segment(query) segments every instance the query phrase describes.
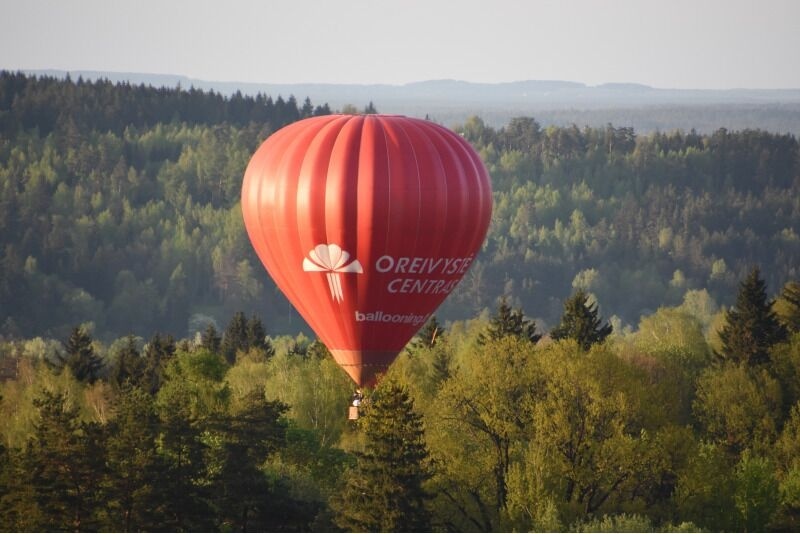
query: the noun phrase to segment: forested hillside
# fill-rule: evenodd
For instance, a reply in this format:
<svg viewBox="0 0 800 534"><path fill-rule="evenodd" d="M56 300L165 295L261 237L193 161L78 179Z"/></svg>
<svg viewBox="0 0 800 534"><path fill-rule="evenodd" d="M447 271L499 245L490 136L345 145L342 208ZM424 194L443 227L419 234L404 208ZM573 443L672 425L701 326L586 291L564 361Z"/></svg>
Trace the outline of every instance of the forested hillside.
<svg viewBox="0 0 800 534"><path fill-rule="evenodd" d="M247 242L237 201L244 168L253 151L273 130L302 117L331 112L326 105L298 104L293 97L229 97L200 91L28 77L5 72L0 75L0 167L0 332L7 336L65 336L72 324L93 323L95 335L106 340L130 333L145 335L157 327L184 337L200 330L209 321L223 322L237 310L249 310L263 316L272 332L293 333L304 326L266 275ZM717 131L710 137L682 131L640 136L627 127L542 129L533 118L519 118L498 131L474 118L456 128L479 150L493 178L496 211L484 253L439 314L446 320L463 319L492 306L505 293L543 325L552 325L560 313L560 302L579 286L596 296L606 314L634 326L640 316L663 305L679 304L687 290L707 289L717 305L729 304L736 283L753 265L762 265L771 290L798 276L800 261L800 158L795 137L759 131Z"/></svg>
<svg viewBox="0 0 800 534"><path fill-rule="evenodd" d="M403 352L374 391L367 391L358 422L345 419L354 386L320 343L313 340L265 275L247 243L237 200L243 169L259 141L286 122L330 110L284 99L221 97L209 93L42 79L1 73L0 92L0 531L578 531L798 531L800 525L800 163L796 138L759 131L638 135L628 128L543 128L527 117L492 130L475 117L457 129L481 152L496 189L494 219L484 251L454 295Z"/></svg>

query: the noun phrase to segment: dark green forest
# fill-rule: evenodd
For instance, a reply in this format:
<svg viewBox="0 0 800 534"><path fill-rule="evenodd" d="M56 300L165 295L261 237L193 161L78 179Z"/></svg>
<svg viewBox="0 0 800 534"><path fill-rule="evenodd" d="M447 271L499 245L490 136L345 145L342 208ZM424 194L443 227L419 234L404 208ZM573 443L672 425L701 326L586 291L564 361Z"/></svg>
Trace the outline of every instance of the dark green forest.
<svg viewBox="0 0 800 534"><path fill-rule="evenodd" d="M2 71L0 85L0 530L15 531L600 531L799 530L800 521L800 155L796 138L757 130L636 134L630 127L545 127L525 116L495 130L476 117L453 127L479 151L492 177L495 200L489 238L466 278L368 396L362 419L345 419L353 386L275 288L249 246L238 203L242 174L252 152L270 133L293 121L333 110L291 97L226 97L210 92L34 77Z"/></svg>

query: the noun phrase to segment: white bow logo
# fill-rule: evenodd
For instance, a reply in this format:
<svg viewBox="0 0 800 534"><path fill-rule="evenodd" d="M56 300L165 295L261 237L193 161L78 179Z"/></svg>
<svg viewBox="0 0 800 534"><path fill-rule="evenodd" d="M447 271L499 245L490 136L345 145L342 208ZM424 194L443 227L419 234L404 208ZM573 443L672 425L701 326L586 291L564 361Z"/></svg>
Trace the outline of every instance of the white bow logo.
<svg viewBox="0 0 800 534"><path fill-rule="evenodd" d="M309 258L304 258L302 266L304 271L309 272L326 272L328 283L332 298L338 302L343 301L343 294L341 282L340 273L363 273L363 269L359 261L355 259L348 264L350 258L350 254L342 249L338 244L319 244L308 253Z"/></svg>

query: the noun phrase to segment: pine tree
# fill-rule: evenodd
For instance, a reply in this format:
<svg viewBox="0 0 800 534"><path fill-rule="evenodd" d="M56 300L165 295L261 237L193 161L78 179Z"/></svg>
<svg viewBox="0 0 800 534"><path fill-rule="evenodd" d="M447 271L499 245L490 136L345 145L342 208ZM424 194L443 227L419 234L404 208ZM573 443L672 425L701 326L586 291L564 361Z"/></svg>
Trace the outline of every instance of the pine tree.
<svg viewBox="0 0 800 534"><path fill-rule="evenodd" d="M222 341L221 350L228 363L232 365L236 362L236 351L248 349L248 324L244 313L240 311L235 313L225 330Z"/></svg>
<svg viewBox="0 0 800 534"><path fill-rule="evenodd" d="M551 331L551 337L556 340L565 339L575 339L583 350L588 351L591 345L603 342L607 336L611 334L612 328L610 324L603 325L598 313L597 303L589 304L589 297L584 289L578 289L575 294L566 300L564 304L564 311L558 326Z"/></svg>
<svg viewBox="0 0 800 534"><path fill-rule="evenodd" d="M796 333L800 332L800 282L794 281L789 281L782 289L780 297L776 303L775 307L780 319L790 333Z"/></svg>
<svg viewBox="0 0 800 534"><path fill-rule="evenodd" d="M142 384L145 390L154 396L159 390L163 382L163 377L164 371L168 363L175 353L176 349L174 339L170 335L164 336L157 332L146 346L144 352L145 365L142 380Z"/></svg>
<svg viewBox="0 0 800 534"><path fill-rule="evenodd" d="M215 421L215 429L219 437L219 446L215 448L215 463L221 467L215 471L212 481L213 500L219 507L222 523L234 531L242 532L253 531L276 531L284 529L291 522L301 523L303 518L294 517L292 500L281 487L267 477L262 468L264 461L285 443L287 426L284 415L288 407L279 401L266 401L262 390L256 389L246 395L243 404Z"/></svg>
<svg viewBox="0 0 800 534"><path fill-rule="evenodd" d="M104 364L102 358L96 354L92 346L92 339L88 332L82 327L74 327L71 332L69 337L65 343L65 352L61 354L60 350L56 355L57 359L56 367L60 369L69 368L77 380L93 383L98 379Z"/></svg>
<svg viewBox="0 0 800 534"><path fill-rule="evenodd" d="M201 339L200 346L214 353L219 353L221 348L221 338L213 324L210 321L201 335Z"/></svg>
<svg viewBox="0 0 800 534"><path fill-rule="evenodd" d="M247 348L250 349L255 348L264 352L267 358L274 356L274 349L271 343L267 338L266 331L260 318L254 314L251 317L247 324Z"/></svg>
<svg viewBox="0 0 800 534"><path fill-rule="evenodd" d="M145 360L141 356L136 346L136 338L132 335L125 337L125 343L119 353L117 359L111 372L111 380L119 387L123 387L126 383L135 384L140 384L144 375L145 367Z"/></svg>
<svg viewBox="0 0 800 534"><path fill-rule="evenodd" d="M725 360L752 365L767 363L770 359L769 350L773 345L786 339L787 332L772 309L772 301L767 299L766 284L760 277L760 271L756 266L740 285L735 306L726 312L726 324L719 333L723 351L718 356Z"/></svg>
<svg viewBox="0 0 800 534"><path fill-rule="evenodd" d="M535 343L539 341L542 335L536 334L536 326L535 321L526 319L523 312L520 308L512 309L508 302L507 297L503 296L499 302L496 314L492 317L486 333L480 334L478 340L481 345L485 344L488 340L497 340L507 336L517 337Z"/></svg>
<svg viewBox="0 0 800 534"><path fill-rule="evenodd" d="M157 441L159 425L152 398L148 393L138 387L126 387L119 398L115 419L110 422L106 444L108 473L105 485L105 499L112 530L126 532L152 531L158 529L164 517L162 488L164 484L165 465L157 450Z"/></svg>
<svg viewBox="0 0 800 534"><path fill-rule="evenodd" d="M259 349L268 358L274 355L274 348L267 338L265 329L260 318L254 314L248 321L242 311L235 313L225 330L220 349L229 364L233 365L236 360L237 352L245 352L251 349Z"/></svg>
<svg viewBox="0 0 800 534"><path fill-rule="evenodd" d="M40 418L26 451L24 460L30 477L34 497L41 513L42 529L49 531L69 530L74 532L97 530L97 513L100 508L100 486L104 472L104 456L100 427L94 423L81 423L78 418L78 408L68 407L65 395L47 392L33 403L39 410Z"/></svg>
<svg viewBox="0 0 800 534"><path fill-rule="evenodd" d="M414 411L412 402L406 389L392 382L385 382L375 393L363 419L366 447L365 452L357 454L357 464L345 477L344 489L333 499L334 522L344 530L358 532L414 532L431 531L430 514L425 505L431 496L422 488L431 475L427 465L428 453L424 440L421 417Z"/></svg>

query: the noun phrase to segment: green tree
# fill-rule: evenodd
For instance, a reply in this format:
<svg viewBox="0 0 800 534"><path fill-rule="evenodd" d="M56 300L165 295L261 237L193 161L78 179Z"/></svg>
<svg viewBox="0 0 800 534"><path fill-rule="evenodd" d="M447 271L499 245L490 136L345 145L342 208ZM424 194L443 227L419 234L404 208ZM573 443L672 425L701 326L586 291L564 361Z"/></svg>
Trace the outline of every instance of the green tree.
<svg viewBox="0 0 800 534"><path fill-rule="evenodd" d="M216 418L211 427L220 438L220 443L211 453L214 465L211 491L218 514L218 524L221 529L239 532L301 530L314 516L302 513L302 508L288 493L280 480L271 480L261 468L265 461L284 446L287 426L284 416L288 406L276 401L267 401L261 391L253 390L229 413Z"/></svg>
<svg viewBox="0 0 800 534"><path fill-rule="evenodd" d="M117 358L111 371L111 379L119 388L127 383L134 384L141 384L144 375L146 362L141 356L137 348L135 336L129 335L125 339L121 348L117 354Z"/></svg>
<svg viewBox="0 0 800 534"><path fill-rule="evenodd" d="M79 326L73 328L65 344L65 349L64 353L58 352L56 354L57 361L55 366L60 369L69 368L74 376L80 381L91 383L95 382L99 377L104 365L103 360L100 356L96 354L92 345L92 338L85 328Z"/></svg>
<svg viewBox="0 0 800 534"><path fill-rule="evenodd" d="M729 455L719 447L711 443L701 442L697 446L686 465L677 472L676 488L672 496L672 503L679 519L692 522L702 528L712 531L731 531L736 525L737 515L735 509L734 495L736 486Z"/></svg>
<svg viewBox="0 0 800 534"><path fill-rule="evenodd" d="M221 350L226 360L231 364L235 363L237 351L247 349L249 345L248 322L243 312L240 311L235 313L227 326L223 335Z"/></svg>
<svg viewBox="0 0 800 534"><path fill-rule="evenodd" d="M196 415L196 392L189 387L189 380L172 377L168 378L166 384L158 393L156 404L160 422L159 451L165 462L163 493L164 497L163 505L166 518L161 528L178 531L191 531L195 530L210 531L213 527L213 512L209 504L209 480L205 455L208 446L202 438L206 429L205 421Z"/></svg>
<svg viewBox="0 0 800 534"><path fill-rule="evenodd" d="M661 483L662 473L668 470L663 450L675 447L659 447L659 433L645 431L640 426L644 410L637 395L642 388L641 371L617 356L606 347L595 347L587 355L574 339L548 346L535 360L542 373L542 378L531 406L532 421L528 428L531 435L528 457L538 459L531 467L535 472L538 463L545 472L538 475L539 482L556 500L565 519L576 518L601 512L620 512L636 501L652 494L653 487Z"/></svg>
<svg viewBox="0 0 800 534"><path fill-rule="evenodd" d="M564 311L559 324L551 332L551 337L556 340L565 339L575 339L583 350L588 350L594 344L603 342L607 336L611 334L612 328L610 324L602 325L602 320L599 316L597 303L589 303L589 296L584 289L578 289L575 294L566 300L564 304Z"/></svg>
<svg viewBox="0 0 800 534"><path fill-rule="evenodd" d="M699 377L697 381L696 399L693 404L694 414L709 438L713 439L732 453L737 454L748 448L753 448L759 452L766 450L775 438L780 419L782 395L780 384L765 369L753 369L746 366L728 363L720 366L707 368Z"/></svg>
<svg viewBox="0 0 800 534"><path fill-rule="evenodd" d="M434 481L439 500L438 506L447 510L456 530L476 529L489 532L499 527L499 515L506 506L508 491L507 483L514 450L527 439L526 430L530 424L530 400L537 383L534 364L535 347L525 339L514 336L505 336L496 340L489 340L454 369L450 378L444 382L434 402L429 440L432 456L438 467Z"/></svg>
<svg viewBox="0 0 800 534"><path fill-rule="evenodd" d="M495 314L490 320L486 333L482 333L479 337L479 343L484 344L490 340L498 340L504 337L509 336L515 337L535 343L539 341L542 335L536 334L536 326L535 321L526 319L521 308L512 309L505 295L500 300Z"/></svg>
<svg viewBox="0 0 800 534"><path fill-rule="evenodd" d="M81 423L78 418L78 408L69 407L64 395L46 392L34 403L39 411L39 421L36 425L34 436L30 439L24 460L29 474L34 496L40 509L42 524L39 528L46 530L68 530L76 532L96 530L101 501L100 488L104 473L104 461L105 455L99 426L93 423Z"/></svg>
<svg viewBox="0 0 800 534"><path fill-rule="evenodd" d="M165 483L164 476L166 465L157 450L160 425L151 396L142 389L128 385L124 388L117 404L116 416L109 424L106 441L108 473L104 485L104 493L110 528L117 531L134 532L158 530L165 518L163 487Z"/></svg>
<svg viewBox="0 0 800 534"><path fill-rule="evenodd" d="M433 359L431 363L431 369L432 377L435 383L439 384L450 378L452 375L452 353L450 347L441 343L431 349L433 352Z"/></svg>
<svg viewBox="0 0 800 534"><path fill-rule="evenodd" d="M719 333L722 344L721 359L752 365L764 364L770 361L769 349L777 343L786 339L786 331L772 308L772 302L767 299L765 282L760 278L759 268L754 268L740 285L735 306L726 313L726 324Z"/></svg>
<svg viewBox="0 0 800 534"><path fill-rule="evenodd" d="M774 467L766 458L752 455L749 451L745 451L734 472L735 489L734 498L736 508L739 513L742 530L746 532L763 532L769 529L771 521L777 510L780 501L779 484L775 477Z"/></svg>
<svg viewBox="0 0 800 534"><path fill-rule="evenodd" d="M144 357L145 363L142 380L142 385L150 394L155 395L160 389L164 381L164 372L168 364L174 356L176 349L174 339L170 335L165 336L157 332L147 344L144 349Z"/></svg>
<svg viewBox="0 0 800 534"><path fill-rule="evenodd" d="M219 353L221 349L221 338L213 324L214 323L209 322L206 327L201 336L200 346L214 353Z"/></svg>
<svg viewBox="0 0 800 534"><path fill-rule="evenodd" d="M794 281L790 281L785 284L781 292L780 296L775 303L774 308L779 318L789 332L794 333L800 332L800 282Z"/></svg>
<svg viewBox="0 0 800 534"><path fill-rule="evenodd" d="M421 417L416 413L406 389L392 382L384 382L374 394L364 420L365 451L357 454L357 465L346 474L342 491L331 502L335 523L344 530L362 532L422 532L431 530L431 516L426 504L431 497L424 488L425 483L431 476Z"/></svg>
<svg viewBox="0 0 800 534"><path fill-rule="evenodd" d="M245 350L256 349L263 352L267 358L274 356L275 352L273 347L266 335L266 331L260 318L255 314L247 321L247 342Z"/></svg>

